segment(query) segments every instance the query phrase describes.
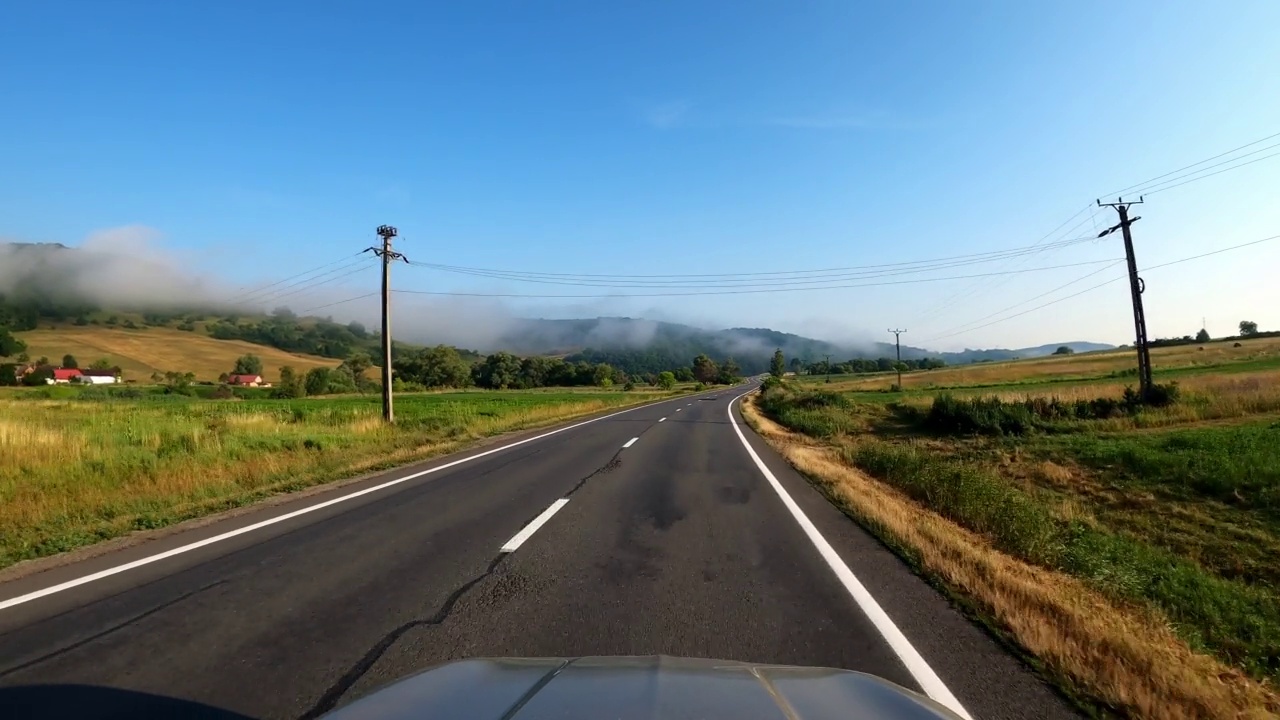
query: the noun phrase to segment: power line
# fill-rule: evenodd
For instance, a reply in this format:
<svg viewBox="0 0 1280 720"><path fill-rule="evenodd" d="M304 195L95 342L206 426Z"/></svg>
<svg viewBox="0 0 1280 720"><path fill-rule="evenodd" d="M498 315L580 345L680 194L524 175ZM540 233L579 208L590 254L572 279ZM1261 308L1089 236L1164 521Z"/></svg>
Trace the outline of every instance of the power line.
<svg viewBox="0 0 1280 720"><path fill-rule="evenodd" d="M924 260L833 268L801 270L737 273L703 274L670 274L646 275L559 273L480 268L413 261L412 265L442 270L517 275L522 277L559 278L582 280L600 280L644 281L659 282L670 278L672 282L695 281L699 278L706 278L713 282L723 278L765 278L773 276L791 275L802 276L801 279L824 273L842 274L856 271L897 268L947 263L970 260L992 261L1013 257L1036 250L1048 236L1030 246ZM1086 240L1093 239L1093 235L1064 241L1063 246Z"/></svg>
<svg viewBox="0 0 1280 720"><path fill-rule="evenodd" d="M478 297L525 298L532 299L541 298L560 299L676 297L772 293L871 287L932 282L995 276L1006 274L997 272L944 277L886 281L882 282L811 287L759 288L724 290L714 290L703 292L584 294L545 294L489 293L399 290L394 292L428 295ZM1034 272L1110 262L1114 262L1115 258L1025 269L1017 272Z"/></svg>
<svg viewBox="0 0 1280 720"><path fill-rule="evenodd" d="M1277 152L1243 163L1214 172L1198 176L1185 181L1151 190L1145 191L1144 195L1151 195L1223 173L1262 161L1280 155L1280 152ZM1279 145L1272 147L1280 147Z"/></svg>
<svg viewBox="0 0 1280 720"><path fill-rule="evenodd" d="M1280 239L1280 234L1276 234L1265 238L1200 254L1180 259L1159 264L1145 268L1141 271L1153 270L1207 257L1273 240Z"/></svg>
<svg viewBox="0 0 1280 720"><path fill-rule="evenodd" d="M1156 181L1228 155L1232 154L1241 150L1275 138L1280 137L1280 133L1276 133L1251 142L1180 168L1121 189L1103 194L1101 197L1107 197L1118 196L1150 184Z"/></svg>
<svg viewBox="0 0 1280 720"><path fill-rule="evenodd" d="M995 312L953 328L955 332L949 331L946 335L936 336L922 342L929 342L933 340L949 337L969 331L968 326L975 324L1017 308L1041 298L1052 294L1115 267L1125 260L1119 259L1112 263L1054 288Z"/></svg>
<svg viewBox="0 0 1280 720"><path fill-rule="evenodd" d="M1120 276L1078 292L1043 304L1013 315L965 330L947 335L939 336L924 342L929 342L947 338L970 332L1004 322L1027 314L1035 311L1084 294L1118 281L1124 279L1126 276Z"/></svg>
<svg viewBox="0 0 1280 720"><path fill-rule="evenodd" d="M960 301L973 298L997 288L1008 282L1007 277L992 283L974 283L962 290L952 294L941 302L933 306L920 318L922 323L925 317L933 316L953 310L959 306ZM1078 211L1035 243L1032 247L1039 246L1052 236L1056 235L1069 223L1093 207L1092 202ZM1094 219L1092 214L1062 233L1059 237L1073 233L1084 224ZM1040 251L1046 251L1057 247L1056 242L1041 247ZM1016 268L1020 263L1013 263L1002 266Z"/></svg>
<svg viewBox="0 0 1280 720"><path fill-rule="evenodd" d="M256 295L271 288L294 279L303 277L335 265L346 262L351 259L362 255L364 251L353 255L349 255L340 259L285 278L265 286L246 291L241 292L226 301L229 302L240 302L250 296Z"/></svg>
<svg viewBox="0 0 1280 720"><path fill-rule="evenodd" d="M303 315L318 310L344 304L358 300L377 296L381 293L375 292L349 298L302 310L298 314Z"/></svg>
<svg viewBox="0 0 1280 720"><path fill-rule="evenodd" d="M285 290L298 285L304 285L294 290L280 294L274 294L254 299L253 303L273 303L287 297L309 292L319 287L333 283L355 274L371 266L374 257L367 257L349 265L337 268L321 275L279 289ZM343 270L348 271L320 282L320 278L337 273Z"/></svg>
<svg viewBox="0 0 1280 720"><path fill-rule="evenodd" d="M683 281L597 280L553 279L523 276L515 273L504 274L463 270L445 270L455 274L518 282L567 286L596 287L626 289L704 289L756 287L816 286L857 280L932 272L974 265L993 261L985 259L973 259L958 262L940 263L931 266L847 273L817 277L749 279ZM1090 236L1075 239L1059 244L1063 247L1084 242L1094 242L1097 238ZM439 269L429 264L413 263L418 266Z"/></svg>
<svg viewBox="0 0 1280 720"><path fill-rule="evenodd" d="M1124 279L1127 275L1117 277L1073 294L1059 298L1022 312L981 325L945 335L934 337L922 342L931 342L967 333L1007 321L1055 304L1084 294ZM1145 272L1195 260L1255 245L1274 240L1280 239L1280 233L1265 238L1167 262L1143 268L1140 272Z"/></svg>

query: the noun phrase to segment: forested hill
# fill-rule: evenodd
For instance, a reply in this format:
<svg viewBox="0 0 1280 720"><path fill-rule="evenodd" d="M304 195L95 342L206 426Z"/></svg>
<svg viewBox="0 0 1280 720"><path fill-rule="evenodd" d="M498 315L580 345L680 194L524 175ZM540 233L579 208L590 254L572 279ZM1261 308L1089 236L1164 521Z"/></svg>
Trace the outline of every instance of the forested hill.
<svg viewBox="0 0 1280 720"><path fill-rule="evenodd" d="M859 358L895 357L895 347L892 343L838 344L765 328L737 328L706 330L680 324L629 318L596 318L565 320L531 319L520 322L517 327L497 340L495 346L521 354L567 355L570 361L604 362L630 372L655 372L686 364L697 354L706 354L714 358L733 358L746 374L766 372L774 349L781 349L788 360L797 359L806 364L821 361L830 354L832 361ZM1112 346L1095 343L1072 342L1020 349L980 349L955 352L935 352L903 344L901 351L904 359L939 359L950 365L1043 356L1064 344L1079 352L1106 349Z"/></svg>
<svg viewBox="0 0 1280 720"><path fill-rule="evenodd" d="M192 282L159 260L49 244L0 244L0 334L32 330L41 324L98 325L142 330L148 327L168 327L227 340L241 340L287 351L340 359L363 353L381 364L380 337L360 324L299 317L285 307L266 315L243 308L213 307L196 299L217 294L193 292ZM742 327L710 330L674 323L628 318L602 317L566 320L531 319L500 322L507 329L485 343L484 352L508 351L521 355L565 356L573 362L606 363L627 373L655 373L688 366L694 357L705 354L719 362L731 358L748 374L764 372L775 349L781 349L787 360L810 364L829 358L835 360L894 358L895 347L889 342L834 343L765 328ZM930 358L953 364L1047 355L1059 345L1053 344L1037 348L970 350L954 353L936 353L912 346L902 346L903 360ZM397 347L430 346L450 342L450 338L397 335ZM1086 343L1064 343L1077 352L1108 347ZM478 354L461 351L468 362L480 358Z"/></svg>

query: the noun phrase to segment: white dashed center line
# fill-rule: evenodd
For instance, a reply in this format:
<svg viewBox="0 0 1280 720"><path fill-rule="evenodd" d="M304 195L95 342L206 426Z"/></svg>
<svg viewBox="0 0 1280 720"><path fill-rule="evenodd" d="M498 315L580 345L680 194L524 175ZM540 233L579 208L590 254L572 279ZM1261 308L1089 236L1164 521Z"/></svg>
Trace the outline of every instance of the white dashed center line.
<svg viewBox="0 0 1280 720"><path fill-rule="evenodd" d="M657 422L664 422L666 419L666 417L662 417L664 418L659 418L661 419Z"/></svg>
<svg viewBox="0 0 1280 720"><path fill-rule="evenodd" d="M629 448L638 441L639 437L634 437L627 442L621 447L625 448Z"/></svg>
<svg viewBox="0 0 1280 720"><path fill-rule="evenodd" d="M569 502L569 498L562 498L557 500L500 548L500 552L506 553L513 552L527 540L556 513Z"/></svg>

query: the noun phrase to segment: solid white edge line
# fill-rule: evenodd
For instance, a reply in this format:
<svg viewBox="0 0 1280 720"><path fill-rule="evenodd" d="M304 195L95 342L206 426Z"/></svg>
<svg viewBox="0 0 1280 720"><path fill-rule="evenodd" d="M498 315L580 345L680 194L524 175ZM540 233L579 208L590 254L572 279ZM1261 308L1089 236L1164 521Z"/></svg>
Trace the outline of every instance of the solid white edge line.
<svg viewBox="0 0 1280 720"><path fill-rule="evenodd" d="M874 598L843 561L835 550L803 512L764 463L746 438L732 410L734 403L751 392L749 391L732 399L728 406L728 413L733 427L746 451L820 554L866 616L881 634L926 695L968 720L973 719Z"/></svg>
<svg viewBox="0 0 1280 720"><path fill-rule="evenodd" d="M577 423L449 462L326 501L169 550L12 598L0 602L0 611L133 569L204 547L365 495L515 447L636 410L653 407L668 402L677 401L682 398L672 398L629 408L610 414Z"/></svg>
<svg viewBox="0 0 1280 720"><path fill-rule="evenodd" d="M638 441L639 437L634 437L628 441L622 446L624 449L632 446Z"/></svg>
<svg viewBox="0 0 1280 720"><path fill-rule="evenodd" d="M500 552L507 553L515 551L555 514L569 502L569 498L560 498L554 502L545 510L500 548Z"/></svg>

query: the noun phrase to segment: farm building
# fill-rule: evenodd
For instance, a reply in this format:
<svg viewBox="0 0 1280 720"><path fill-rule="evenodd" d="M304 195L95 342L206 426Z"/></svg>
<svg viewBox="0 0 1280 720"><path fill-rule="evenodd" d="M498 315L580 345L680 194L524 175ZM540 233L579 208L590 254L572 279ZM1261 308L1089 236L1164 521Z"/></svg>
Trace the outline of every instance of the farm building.
<svg viewBox="0 0 1280 720"><path fill-rule="evenodd" d="M77 380L82 374L81 370L74 368L53 368L51 377L46 379L46 384L66 384Z"/></svg>
<svg viewBox="0 0 1280 720"><path fill-rule="evenodd" d="M228 377L227 382L229 385L246 387L258 387L264 385L263 376L248 374L233 374Z"/></svg>
<svg viewBox="0 0 1280 720"><path fill-rule="evenodd" d="M73 381L83 384L91 384L95 385L110 384L114 384L120 382L121 373L118 368L111 368L109 369L88 369L80 371L80 375Z"/></svg>

